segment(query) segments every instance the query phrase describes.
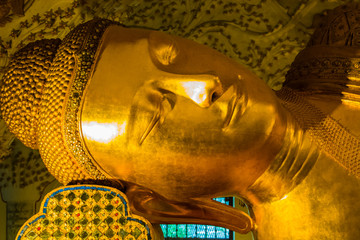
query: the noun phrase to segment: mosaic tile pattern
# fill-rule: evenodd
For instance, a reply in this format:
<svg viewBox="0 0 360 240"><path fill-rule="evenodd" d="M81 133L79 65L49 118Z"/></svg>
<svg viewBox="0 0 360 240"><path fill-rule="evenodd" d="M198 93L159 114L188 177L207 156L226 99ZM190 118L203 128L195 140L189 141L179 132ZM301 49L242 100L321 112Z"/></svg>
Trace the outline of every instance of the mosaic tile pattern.
<svg viewBox="0 0 360 240"><path fill-rule="evenodd" d="M144 218L129 214L128 204L125 195L119 191L113 188L93 185L78 185L58 188L48 194L43 201L40 212L31 218L23 225L18 234L15 240L85 240L151 240L151 225Z"/></svg>
<svg viewBox="0 0 360 240"><path fill-rule="evenodd" d="M197 239L228 240L233 239L233 235L230 230L222 227L213 226L209 225L191 224L160 224L161 228L163 232L165 239L169 239L190 238ZM233 204L233 197L222 197L213 199L224 204L232 206Z"/></svg>

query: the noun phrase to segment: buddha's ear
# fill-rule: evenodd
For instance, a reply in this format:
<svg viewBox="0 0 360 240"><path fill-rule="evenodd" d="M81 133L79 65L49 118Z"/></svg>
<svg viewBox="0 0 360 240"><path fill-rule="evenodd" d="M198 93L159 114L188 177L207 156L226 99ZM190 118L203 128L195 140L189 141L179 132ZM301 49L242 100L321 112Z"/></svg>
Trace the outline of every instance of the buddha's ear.
<svg viewBox="0 0 360 240"><path fill-rule="evenodd" d="M152 59L154 63L160 64L165 66L173 64L176 62L180 53L180 50L176 41L172 36L165 33L155 31L150 33L149 38L149 52Z"/></svg>
<svg viewBox="0 0 360 240"><path fill-rule="evenodd" d="M150 190L131 183L126 183L126 190L125 192L128 198L130 206L133 212L147 218L152 223L159 223L182 224L186 223L191 224L201 224L214 225L227 228L240 233L245 234L255 229L255 224L252 218L242 211L210 199L189 199L189 201L171 201Z"/></svg>
<svg viewBox="0 0 360 240"><path fill-rule="evenodd" d="M141 145L153 130L155 129L165 120L166 116L174 107L176 99L176 95L170 92L155 88L151 83L147 84L144 84L137 92L134 97L130 112L129 127L127 139L128 139L128 143L135 141L135 144Z"/></svg>

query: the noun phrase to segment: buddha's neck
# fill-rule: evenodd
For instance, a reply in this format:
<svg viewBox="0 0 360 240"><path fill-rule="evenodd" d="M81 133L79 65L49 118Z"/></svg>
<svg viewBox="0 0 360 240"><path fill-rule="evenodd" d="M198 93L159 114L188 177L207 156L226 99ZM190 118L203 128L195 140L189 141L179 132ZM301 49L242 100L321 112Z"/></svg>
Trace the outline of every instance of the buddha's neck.
<svg viewBox="0 0 360 240"><path fill-rule="evenodd" d="M353 176L348 174L345 169L341 167L334 161L325 154L320 154L319 158L316 162L311 170L304 180L281 200L275 201L254 206L253 210L255 215L257 227L256 234L259 240L284 240L293 239L310 240L314 239L321 240L335 240L339 239L354 240L358 240L360 235L360 220L359 216L360 208L358 201L360 197L360 181Z"/></svg>
<svg viewBox="0 0 360 240"><path fill-rule="evenodd" d="M283 100L283 105L289 110L301 127L308 135L311 139L323 152L327 154L343 167L351 174L360 177L360 154L357 153L360 148L360 129L356 121L360 116L360 108L350 107L342 103L342 99L333 100L323 95L317 95L315 94L307 96L285 87L277 95Z"/></svg>
<svg viewBox="0 0 360 240"><path fill-rule="evenodd" d="M358 202L360 195L360 182L356 177L358 161L351 156L358 157L360 154L348 154L348 152L356 153L360 148L359 139L330 115L325 114L322 108L317 105L313 105L307 98L290 89L285 88L277 94L284 108L288 110L288 123L283 147L269 168L255 183L252 187L253 193L260 200L253 205L253 210L257 226L256 234L259 240L276 239L280 240L301 238L305 240L316 239L357 239L360 234L358 213L360 212L360 206ZM354 167L347 169L341 166L352 162Z"/></svg>
<svg viewBox="0 0 360 240"><path fill-rule="evenodd" d="M284 107L284 109L287 119L286 131L282 148L269 167L261 177L257 179L255 183L249 188L250 201L254 204L282 199L282 198L302 181L307 175L317 160L319 153L318 149L306 132L299 126L294 117L291 108L289 109L284 100L280 99L281 103Z"/></svg>

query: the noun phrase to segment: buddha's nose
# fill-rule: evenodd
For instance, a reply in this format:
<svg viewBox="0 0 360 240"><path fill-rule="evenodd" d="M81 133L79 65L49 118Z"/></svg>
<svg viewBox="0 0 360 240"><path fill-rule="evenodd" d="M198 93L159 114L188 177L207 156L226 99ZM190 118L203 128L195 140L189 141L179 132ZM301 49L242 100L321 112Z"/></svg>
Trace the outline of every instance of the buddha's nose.
<svg viewBox="0 0 360 240"><path fill-rule="evenodd" d="M156 87L163 90L169 91L179 96L182 96L191 100L201 107L208 107L218 98L222 95L223 91L222 85L219 78L215 75L209 74L185 75L168 73L165 73L160 76L153 82Z"/></svg>

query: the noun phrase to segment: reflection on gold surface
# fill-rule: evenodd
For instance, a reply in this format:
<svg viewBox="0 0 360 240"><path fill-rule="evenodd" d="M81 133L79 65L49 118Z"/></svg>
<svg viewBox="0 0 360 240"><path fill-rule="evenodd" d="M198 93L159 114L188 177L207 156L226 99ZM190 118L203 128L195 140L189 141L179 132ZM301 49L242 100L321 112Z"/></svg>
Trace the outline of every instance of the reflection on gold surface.
<svg viewBox="0 0 360 240"><path fill-rule="evenodd" d="M108 143L114 139L115 137L123 135L125 133L126 123L126 122L121 123L123 124L113 123L100 123L93 121L91 122L82 122L82 131L85 137L89 139L89 140L98 141L104 143Z"/></svg>
<svg viewBox="0 0 360 240"><path fill-rule="evenodd" d="M286 195L279 200L285 200L288 196L289 195Z"/></svg>
<svg viewBox="0 0 360 240"><path fill-rule="evenodd" d="M175 85L177 85L177 87L173 86L176 90L173 92L180 96L187 96L200 106L205 107L209 107L211 103L215 100L216 95L220 96L221 94L221 86L218 80L214 80L210 81L185 81ZM170 87L166 88L165 86L165 89L169 89ZM166 83L163 84L166 86Z"/></svg>

